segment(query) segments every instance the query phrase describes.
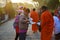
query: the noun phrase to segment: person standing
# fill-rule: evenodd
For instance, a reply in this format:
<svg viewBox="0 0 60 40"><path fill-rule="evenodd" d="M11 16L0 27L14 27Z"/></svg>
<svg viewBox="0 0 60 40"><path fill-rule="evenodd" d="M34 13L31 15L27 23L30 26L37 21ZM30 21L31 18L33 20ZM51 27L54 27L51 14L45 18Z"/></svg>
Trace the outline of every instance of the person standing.
<svg viewBox="0 0 60 40"><path fill-rule="evenodd" d="M42 6L41 9L42 12L41 17L41 40L51 40L53 31L54 26L54 22L53 17L51 13L46 6Z"/></svg>
<svg viewBox="0 0 60 40"><path fill-rule="evenodd" d="M60 21L58 17L56 16L52 17L54 18L54 27L56 28L54 28L55 40L59 40L60 38Z"/></svg>
<svg viewBox="0 0 60 40"><path fill-rule="evenodd" d="M53 17L54 19L54 27L56 28L54 28L55 40L59 40L60 38L60 7L58 7L57 12Z"/></svg>
<svg viewBox="0 0 60 40"><path fill-rule="evenodd" d="M14 24L14 26L16 33L15 40L17 40L19 36L19 23L20 13L16 16L13 26Z"/></svg>
<svg viewBox="0 0 60 40"><path fill-rule="evenodd" d="M28 15L30 11L27 7L25 10L24 8L24 15L20 15L19 24L19 40L26 40L26 35L28 27L29 19L28 20Z"/></svg>
<svg viewBox="0 0 60 40"><path fill-rule="evenodd" d="M31 21L35 23L32 24L32 29L33 33L37 32L38 29L37 24L38 20L39 22L39 17L37 12L36 11L34 7L30 14L30 18L33 20Z"/></svg>
<svg viewBox="0 0 60 40"><path fill-rule="evenodd" d="M15 18L14 25L13 23L16 33L15 40L18 40L19 34L19 23L20 15L24 12L21 10L17 10L18 14ZM19 8L22 9L22 7Z"/></svg>

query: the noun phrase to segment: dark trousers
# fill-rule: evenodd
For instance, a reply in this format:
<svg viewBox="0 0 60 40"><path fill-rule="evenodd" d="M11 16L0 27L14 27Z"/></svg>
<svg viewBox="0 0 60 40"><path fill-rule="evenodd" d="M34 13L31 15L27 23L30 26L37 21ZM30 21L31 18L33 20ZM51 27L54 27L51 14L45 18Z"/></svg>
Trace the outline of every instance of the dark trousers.
<svg viewBox="0 0 60 40"><path fill-rule="evenodd" d="M55 35L55 40L60 40L60 33L56 34Z"/></svg>
<svg viewBox="0 0 60 40"><path fill-rule="evenodd" d="M15 40L18 40L19 34L20 33L16 33L16 35Z"/></svg>
<svg viewBox="0 0 60 40"><path fill-rule="evenodd" d="M24 33L20 33L19 36L19 40L26 40L26 32Z"/></svg>

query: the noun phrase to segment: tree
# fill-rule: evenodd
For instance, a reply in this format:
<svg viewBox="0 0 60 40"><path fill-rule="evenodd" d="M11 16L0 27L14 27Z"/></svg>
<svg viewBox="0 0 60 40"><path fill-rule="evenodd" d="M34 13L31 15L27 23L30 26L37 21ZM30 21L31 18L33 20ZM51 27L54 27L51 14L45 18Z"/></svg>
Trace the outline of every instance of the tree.
<svg viewBox="0 0 60 40"><path fill-rule="evenodd" d="M15 17L15 11L14 10L11 2L7 3L5 7L5 11L9 16L10 19Z"/></svg>
<svg viewBox="0 0 60 40"><path fill-rule="evenodd" d="M47 5L50 9L54 9L57 8L59 4L59 0L49 0L49 1Z"/></svg>

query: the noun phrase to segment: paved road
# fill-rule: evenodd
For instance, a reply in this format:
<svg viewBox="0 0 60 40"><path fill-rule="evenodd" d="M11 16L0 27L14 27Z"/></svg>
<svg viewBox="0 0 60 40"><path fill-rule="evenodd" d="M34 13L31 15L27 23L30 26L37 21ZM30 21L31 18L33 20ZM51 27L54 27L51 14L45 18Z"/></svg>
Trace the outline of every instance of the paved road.
<svg viewBox="0 0 60 40"><path fill-rule="evenodd" d="M14 27L13 29L13 24L14 20L11 20L5 23L0 26L0 40L14 40L15 34ZM28 37L27 35L26 40L40 40L40 33L38 32L34 34L33 33L31 30L31 25L29 25L28 32L27 31ZM54 37L51 39L54 40Z"/></svg>
<svg viewBox="0 0 60 40"><path fill-rule="evenodd" d="M11 20L1 25L0 26L0 40L14 40L15 34L14 27L13 29L13 24L14 20ZM32 33L31 29L31 25L29 25L28 32L27 31L28 36L27 36L26 40L39 40L40 38L40 33L38 32L34 34Z"/></svg>
<svg viewBox="0 0 60 40"><path fill-rule="evenodd" d="M5 23L0 26L0 40L14 40L15 33L13 27L12 28L13 20L12 20L10 21L9 21Z"/></svg>

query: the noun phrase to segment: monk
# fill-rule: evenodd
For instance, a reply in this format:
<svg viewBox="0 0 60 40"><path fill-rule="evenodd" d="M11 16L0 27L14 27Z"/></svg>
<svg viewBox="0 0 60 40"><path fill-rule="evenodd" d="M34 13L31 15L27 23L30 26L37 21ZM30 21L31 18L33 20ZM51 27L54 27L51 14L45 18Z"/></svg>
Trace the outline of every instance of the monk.
<svg viewBox="0 0 60 40"><path fill-rule="evenodd" d="M30 16L33 20L31 21L35 22L35 24L32 24L32 29L33 33L37 32L38 28L36 23L37 23L39 19L39 18L38 14L35 10L34 8L32 12L31 10Z"/></svg>
<svg viewBox="0 0 60 40"><path fill-rule="evenodd" d="M45 6L42 6L41 9L42 12L41 17L41 40L51 40L52 35L54 26L54 22L53 17L50 11L47 10L49 9Z"/></svg>

